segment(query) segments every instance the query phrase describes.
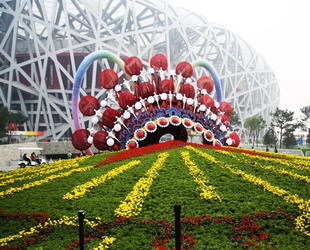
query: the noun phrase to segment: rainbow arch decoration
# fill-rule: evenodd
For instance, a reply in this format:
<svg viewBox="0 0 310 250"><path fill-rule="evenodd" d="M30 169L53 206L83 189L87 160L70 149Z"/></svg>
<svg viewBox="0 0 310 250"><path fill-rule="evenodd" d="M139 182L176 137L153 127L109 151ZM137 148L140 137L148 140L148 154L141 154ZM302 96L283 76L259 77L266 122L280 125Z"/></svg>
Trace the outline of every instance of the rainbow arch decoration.
<svg viewBox="0 0 310 250"><path fill-rule="evenodd" d="M239 146L240 138L236 132L230 131L230 117L232 113L232 108L230 104L222 100L222 95L220 79L213 65L206 60L196 60L190 63L185 61L179 62L174 69L168 70L168 60L164 54L156 54L151 57L148 68L144 68L141 60L137 56L129 57L125 61L109 51L101 50L92 53L85 57L78 69L75 78L72 93L72 112L75 130L72 136L72 143L75 148L90 154L94 153L90 148L92 144L99 150L111 150L130 149L159 143L160 138L166 134L172 134L175 140L187 141L190 130L201 136L203 143L215 146ZM95 61L103 58L113 61L124 73L126 77L121 81L115 71L111 69L106 69L101 72L98 80L100 84L106 91L105 97L99 98L89 95L84 96L79 99L79 93L84 75L89 66ZM79 111L85 116L91 116L92 126L87 129L81 127L79 116ZM201 76L194 82L193 77L194 67L204 67L210 74ZM216 99L211 96L215 89Z"/></svg>

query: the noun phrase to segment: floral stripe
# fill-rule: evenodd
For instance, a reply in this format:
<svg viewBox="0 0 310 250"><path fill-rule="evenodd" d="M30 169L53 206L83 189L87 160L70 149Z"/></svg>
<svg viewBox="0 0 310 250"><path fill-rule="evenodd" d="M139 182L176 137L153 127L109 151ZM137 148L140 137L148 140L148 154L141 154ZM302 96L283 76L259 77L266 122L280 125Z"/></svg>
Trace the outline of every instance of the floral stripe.
<svg viewBox="0 0 310 250"><path fill-rule="evenodd" d="M154 179L158 176L158 172L163 166L165 161L169 155L169 153L166 152L159 154L157 160L153 164L151 168L146 172L145 177L140 178L138 182L134 185L133 189L121 203L118 208L113 213L118 217L122 216L129 217L138 215L142 210L142 206L144 202L143 198L147 196Z"/></svg>
<svg viewBox="0 0 310 250"><path fill-rule="evenodd" d="M66 169L78 167L79 165L74 163L77 163L78 161L74 159L73 159L65 162L66 163L65 165L63 160L61 163L60 161L55 164L47 166L47 165L39 171L33 172L33 174L27 176L15 177L17 178L12 177L9 179L0 183L0 186L3 186L14 183L14 182L32 179L37 177L38 176L46 175L59 171Z"/></svg>
<svg viewBox="0 0 310 250"><path fill-rule="evenodd" d="M241 170L236 169L236 168L225 163L217 160L212 156L206 153L196 149L192 147L186 147L191 149L201 156L207 159L223 168L227 169L231 172L242 177L244 179L250 182L264 187L264 189L274 194L283 198L286 202L290 203L297 204L299 209L300 209L302 214L295 220L296 224L296 228L303 233L310 236L310 200L305 200L301 198L296 194L292 194L288 191L272 185L268 182L263 180L260 178L250 174L248 174Z"/></svg>
<svg viewBox="0 0 310 250"><path fill-rule="evenodd" d="M38 165L34 167L30 167L18 169L7 172L0 177L0 179L9 179L15 178L19 176L21 176L25 174L29 174L31 173L35 174L37 173L42 174L46 173L47 169L51 170L52 169L57 168L55 169L60 169L65 165L69 165L71 166L72 164L82 162L86 160L90 156L83 156L85 157L81 157L68 160L61 161L57 161L45 164ZM65 162L66 164L63 163Z"/></svg>
<svg viewBox="0 0 310 250"><path fill-rule="evenodd" d="M267 170L271 170L278 173L288 175L296 179L297 179L308 182L308 183L310 182L310 178L308 176L302 175L288 171L284 169L277 169L276 167L272 166L266 166L262 165L257 162L249 161L247 159L238 157L233 154L230 152L222 150L218 150L217 152L219 152L232 158L237 161L242 162L244 162L253 166L256 166ZM245 155L247 156L245 157L253 157L251 156Z"/></svg>
<svg viewBox="0 0 310 250"><path fill-rule="evenodd" d="M190 159L190 155L188 151L184 151L180 153L185 164L188 168L195 182L199 185L199 189L201 190L200 196L204 199L217 199L221 201L221 199L219 195L214 191L215 187L206 184L209 182L205 177L203 171L199 169L195 163Z"/></svg>
<svg viewBox="0 0 310 250"><path fill-rule="evenodd" d="M82 172L87 171L93 168L93 166L89 166L85 167L77 169L73 169L67 172L62 173L57 175L52 175L44 179L40 180L25 184L23 186L19 187L13 187L3 191L0 191L0 197L1 197L25 190L34 187L39 186L55 179L66 177L76 172ZM77 164L72 164L72 166L77 166Z"/></svg>
<svg viewBox="0 0 310 250"><path fill-rule="evenodd" d="M134 160L126 164L114 169L103 175L92 179L90 181L75 187L70 193L65 194L62 198L65 199L75 199L79 198L83 196L93 188L100 185L101 184L103 184L106 180L111 179L120 174L126 170L136 165L141 163L142 162L138 160Z"/></svg>
<svg viewBox="0 0 310 250"><path fill-rule="evenodd" d="M102 242L98 245L99 246L92 249L94 250L99 250L108 249L113 242L116 241L116 238L114 237L103 236L102 238Z"/></svg>
<svg viewBox="0 0 310 250"><path fill-rule="evenodd" d="M290 168L297 169L297 170L310 171L310 168L308 167L296 164L293 164L286 161L288 160L276 158L261 157L253 155L250 155L242 154L252 158L261 160L269 162L274 162L278 164L286 166Z"/></svg>

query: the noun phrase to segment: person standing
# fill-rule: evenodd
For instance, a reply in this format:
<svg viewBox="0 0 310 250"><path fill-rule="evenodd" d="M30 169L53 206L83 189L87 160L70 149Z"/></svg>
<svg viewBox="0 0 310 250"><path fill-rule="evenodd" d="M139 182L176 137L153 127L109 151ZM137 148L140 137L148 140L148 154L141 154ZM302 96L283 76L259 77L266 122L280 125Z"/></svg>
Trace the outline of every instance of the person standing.
<svg viewBox="0 0 310 250"><path fill-rule="evenodd" d="M70 159L72 158L72 153L69 151L67 155L67 158Z"/></svg>

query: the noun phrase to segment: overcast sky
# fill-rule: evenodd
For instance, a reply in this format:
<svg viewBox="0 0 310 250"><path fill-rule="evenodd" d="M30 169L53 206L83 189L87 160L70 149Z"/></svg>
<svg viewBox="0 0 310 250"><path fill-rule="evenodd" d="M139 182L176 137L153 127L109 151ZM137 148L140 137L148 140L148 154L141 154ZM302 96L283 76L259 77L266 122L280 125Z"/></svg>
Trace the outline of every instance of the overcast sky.
<svg viewBox="0 0 310 250"><path fill-rule="evenodd" d="M165 0L171 5L185 8L203 16L210 22L218 23L241 37L259 53L261 54L274 71L279 84L281 93L280 108L294 111L296 115L300 114L299 109L310 104L310 0Z"/></svg>

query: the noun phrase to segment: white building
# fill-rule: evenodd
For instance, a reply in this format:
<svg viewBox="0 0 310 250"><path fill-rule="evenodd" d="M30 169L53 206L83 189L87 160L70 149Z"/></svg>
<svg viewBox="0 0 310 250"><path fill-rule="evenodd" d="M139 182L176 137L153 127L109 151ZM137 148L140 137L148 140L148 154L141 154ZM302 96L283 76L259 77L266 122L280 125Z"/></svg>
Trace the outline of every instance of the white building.
<svg viewBox="0 0 310 250"><path fill-rule="evenodd" d="M243 123L245 119L254 115L261 115L269 124L270 114L278 105L280 96L278 84L273 71L260 55L236 34L217 24L209 22L206 18L189 11L175 8L167 3L159 0L41 0L34 1L26 0L2 0L0 4L0 105L6 106L11 110L21 111L30 118L24 129L31 131L45 131L44 135L36 139L49 139L55 141L69 139L74 129L71 112L71 91L76 70L85 56L96 50L108 50L122 57L137 56L147 65L150 57L157 53L167 54L170 69L181 61L193 61L197 59L206 59L212 63L220 75L224 101L231 103L235 111L239 114L241 123L239 134L244 137ZM99 97L104 94L97 77L102 69L113 67L106 59L95 63L88 69L80 94ZM196 75L201 75L203 70L199 69Z"/></svg>

